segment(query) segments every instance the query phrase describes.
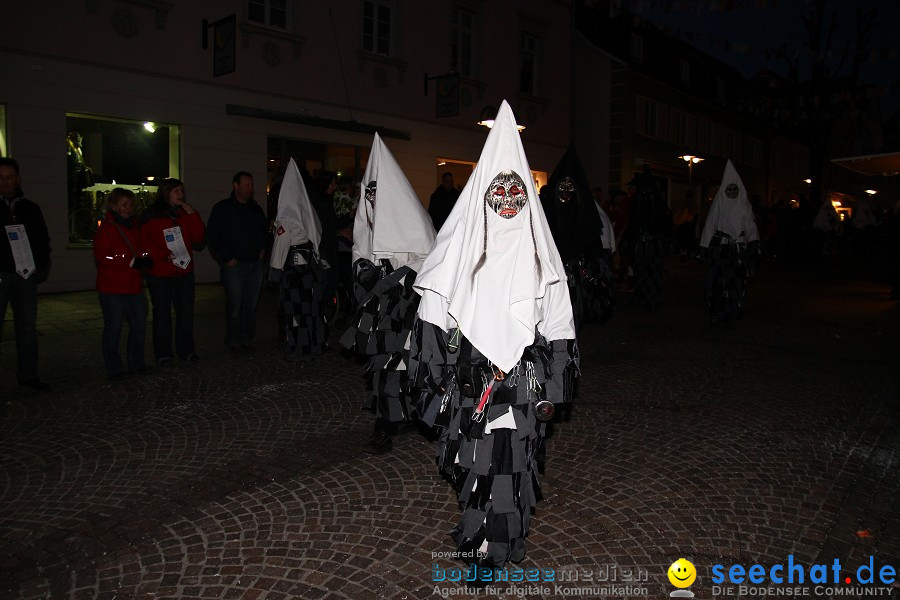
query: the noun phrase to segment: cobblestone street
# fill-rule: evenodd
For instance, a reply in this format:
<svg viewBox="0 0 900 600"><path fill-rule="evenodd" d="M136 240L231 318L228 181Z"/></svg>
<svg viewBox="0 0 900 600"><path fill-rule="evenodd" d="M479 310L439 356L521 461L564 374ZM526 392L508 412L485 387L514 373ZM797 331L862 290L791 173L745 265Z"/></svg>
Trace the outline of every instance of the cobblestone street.
<svg viewBox="0 0 900 600"><path fill-rule="evenodd" d="M224 350L224 300L219 286L198 285L195 329L201 363L159 369L119 382L107 382L100 357L101 312L94 292L43 295L38 302L41 376L53 387L43 395L15 387L15 348L9 311L0 352L0 599L77 598L420 599L465 592L462 584L433 581L460 564L442 554L453 550L448 534L458 515L453 489L436 473L431 442L413 431L396 438L393 452L376 457L363 452L373 417L361 411L363 389L359 366L335 352L301 364L284 362L277 346L273 293L265 290L259 309L257 349L253 354L229 355ZM643 313L619 293L620 309L608 325L586 325L581 337L582 371L575 406L549 437L543 488L522 567L578 576L578 588L633 587L632 592L611 589L598 597L662 598L673 590L665 571L680 556L694 562L699 576L690 589L699 598L713 598L712 566L788 563L841 565L839 589L870 559L900 571L900 424L898 351L900 303L889 301L889 286L855 275L847 265L826 268L765 264L749 288L749 312L733 329L713 328L703 308L702 266L669 261L661 312ZM502 586L501 598L582 597L547 584L531 590L521 583ZM622 571L645 575L630 583Z"/></svg>

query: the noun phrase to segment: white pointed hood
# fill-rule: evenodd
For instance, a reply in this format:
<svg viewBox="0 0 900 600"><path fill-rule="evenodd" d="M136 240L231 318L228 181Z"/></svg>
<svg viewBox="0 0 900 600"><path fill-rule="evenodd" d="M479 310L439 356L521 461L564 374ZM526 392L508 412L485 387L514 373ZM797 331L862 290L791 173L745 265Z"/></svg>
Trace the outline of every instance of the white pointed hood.
<svg viewBox="0 0 900 600"><path fill-rule="evenodd" d="M354 224L352 258L354 264L361 257L373 262L387 258L395 269L408 265L417 272L434 243L435 233L430 217L395 159L376 132L373 142L366 170L361 184L364 190L358 206ZM374 206L367 199L369 190L374 182L376 191Z"/></svg>
<svg viewBox="0 0 900 600"><path fill-rule="evenodd" d="M311 203L299 170L293 158L290 158L279 192L277 213L275 223L276 230L280 227L290 231L292 239L298 244L310 241L318 253L321 236L321 225L317 215Z"/></svg>
<svg viewBox="0 0 900 600"><path fill-rule="evenodd" d="M831 200L826 198L823 202L814 220L814 227L819 230L826 232L832 232L837 230L840 225L840 218Z"/></svg>
<svg viewBox="0 0 900 600"><path fill-rule="evenodd" d="M511 370L520 359L523 349L534 342L536 329L550 341L575 338L571 306L563 267L544 215L511 109L504 100L486 141L480 159L438 235L433 248L425 261L414 286L423 297L419 309L419 317L448 331L456 326L485 357L505 371ZM506 219L486 207L485 194L498 173L512 171L522 178L528 201L516 216ZM486 262L475 274L475 269L485 247L487 239ZM540 262L540 273L535 262L535 254Z"/></svg>
<svg viewBox="0 0 900 600"><path fill-rule="evenodd" d="M614 254L616 250L616 246L614 230L611 220L605 210L595 200L595 205L598 211L603 226L603 230L601 238L604 249L608 250Z"/></svg>
<svg viewBox="0 0 900 600"><path fill-rule="evenodd" d="M755 241L759 239L758 232L746 189L732 162L728 160L724 171L723 178L706 219L700 244L703 247L708 247L716 232L721 231L737 241L744 242ZM726 194L726 189L732 184L737 186L738 194L736 198L729 198Z"/></svg>

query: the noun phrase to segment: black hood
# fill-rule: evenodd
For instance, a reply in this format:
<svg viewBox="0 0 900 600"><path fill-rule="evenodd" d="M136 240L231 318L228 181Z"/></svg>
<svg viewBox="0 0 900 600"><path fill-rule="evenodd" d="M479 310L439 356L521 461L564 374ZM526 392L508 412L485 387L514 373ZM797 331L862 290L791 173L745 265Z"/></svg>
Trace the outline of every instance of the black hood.
<svg viewBox="0 0 900 600"><path fill-rule="evenodd" d="M582 256L595 257L602 251L602 232L603 226L586 177L574 146L570 146L552 173L547 184L541 191L541 202L553 237L563 262L576 260ZM563 201L560 196L559 184L568 178L574 185L574 194L570 195L567 201Z"/></svg>

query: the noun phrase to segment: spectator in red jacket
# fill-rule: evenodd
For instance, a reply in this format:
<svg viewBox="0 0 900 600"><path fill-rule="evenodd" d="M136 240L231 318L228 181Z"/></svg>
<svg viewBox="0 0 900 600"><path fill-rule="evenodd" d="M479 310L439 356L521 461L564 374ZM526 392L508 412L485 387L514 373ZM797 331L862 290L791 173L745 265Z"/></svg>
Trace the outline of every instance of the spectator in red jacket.
<svg viewBox="0 0 900 600"><path fill-rule="evenodd" d="M96 286L104 319L102 342L104 364L110 380L123 379L130 374L146 372L144 349L147 313L140 270L151 267L153 261L141 249L140 231L132 213L135 196L131 191L121 188L114 188L107 198L107 213L104 221L93 237L93 249L97 272ZM128 321L129 331L126 345L127 373L123 369L123 364L119 354L119 344L123 322Z"/></svg>
<svg viewBox="0 0 900 600"><path fill-rule="evenodd" d="M143 247L154 261L146 278L152 305L152 324L154 356L160 366L172 365L174 359L171 314L173 306L175 311L175 327L174 346L180 360L195 363L199 361L195 348L193 332L194 286L193 249L203 243L205 226L199 214L186 201L183 181L169 177L159 187L157 201L140 215L141 240Z"/></svg>

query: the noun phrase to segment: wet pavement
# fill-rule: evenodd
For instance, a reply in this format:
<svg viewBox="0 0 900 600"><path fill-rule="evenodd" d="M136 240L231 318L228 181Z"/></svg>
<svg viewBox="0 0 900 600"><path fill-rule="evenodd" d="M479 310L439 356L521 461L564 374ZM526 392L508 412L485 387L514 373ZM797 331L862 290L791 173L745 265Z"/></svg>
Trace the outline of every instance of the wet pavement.
<svg viewBox="0 0 900 600"><path fill-rule="evenodd" d="M686 557L699 573L690 590L698 597L759 597L760 590L713 582L713 565L770 566L792 562L805 566L840 563L840 583L805 588L809 597L900 594L886 585L859 587L857 568L872 562L900 570L900 424L898 358L900 303L890 301L887 286L853 274L852 266L765 266L750 286L750 311L733 329L713 328L702 308L700 265L669 262L662 311L644 314L619 294L620 311L607 326L587 325L581 335L582 374L571 418L555 425L542 481L544 498L534 517L523 569L539 569L539 582L502 583L491 593L472 591L446 579L457 575L448 533L457 516L454 493L435 471L432 445L415 431L399 436L391 453L375 457L362 451L373 421L361 409L363 390L358 366L334 352L300 365L283 361L275 339L274 296L262 294L256 352L230 356L222 346L224 301L218 286L198 286L196 330L200 364L155 369L146 375L112 383L106 380L100 355L100 311L94 292L41 295L39 310L41 374L53 387L43 395L15 387L13 324L6 322L0 353L0 599L81 598L413 599L456 595L510 598L662 598L674 590L665 573L675 558ZM779 586L767 581L759 587L789 598Z"/></svg>

